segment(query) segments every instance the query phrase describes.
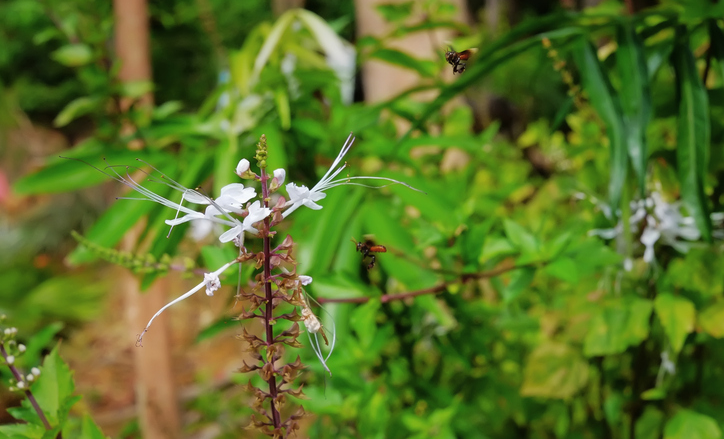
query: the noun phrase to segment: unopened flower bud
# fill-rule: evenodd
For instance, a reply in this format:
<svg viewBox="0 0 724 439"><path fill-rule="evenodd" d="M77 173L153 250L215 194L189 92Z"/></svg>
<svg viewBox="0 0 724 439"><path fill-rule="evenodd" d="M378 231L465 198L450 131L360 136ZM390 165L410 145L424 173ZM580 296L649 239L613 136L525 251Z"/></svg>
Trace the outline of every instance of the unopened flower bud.
<svg viewBox="0 0 724 439"><path fill-rule="evenodd" d="M39 368L35 367L34 366L31 370L31 372L35 377L39 376L41 372Z"/></svg>
<svg viewBox="0 0 724 439"><path fill-rule="evenodd" d="M273 192L283 185L285 180L286 172L282 167L273 171L273 179L271 180L270 189Z"/></svg>
<svg viewBox="0 0 724 439"><path fill-rule="evenodd" d="M14 364L15 357L11 355L8 355L6 358L6 362L9 366L10 365Z"/></svg>
<svg viewBox="0 0 724 439"><path fill-rule="evenodd" d="M20 353L24 353L26 350L26 346L22 344L19 344L18 347L18 349Z"/></svg>
<svg viewBox="0 0 724 439"><path fill-rule="evenodd" d="M20 389L24 389L25 387L25 382L21 381L17 383L17 387Z"/></svg>
<svg viewBox="0 0 724 439"><path fill-rule="evenodd" d="M34 381L35 377L33 374L28 374L26 378L26 380L31 382Z"/></svg>
<svg viewBox="0 0 724 439"><path fill-rule="evenodd" d="M241 159L238 164L236 168L236 174L240 176L241 176L249 170L250 166L250 162L246 159Z"/></svg>

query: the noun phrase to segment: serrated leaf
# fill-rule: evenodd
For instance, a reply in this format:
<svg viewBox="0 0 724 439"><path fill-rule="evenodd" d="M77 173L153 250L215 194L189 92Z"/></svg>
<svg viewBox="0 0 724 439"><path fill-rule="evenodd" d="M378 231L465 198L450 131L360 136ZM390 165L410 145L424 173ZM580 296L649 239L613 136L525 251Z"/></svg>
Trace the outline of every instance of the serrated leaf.
<svg viewBox="0 0 724 439"><path fill-rule="evenodd" d="M664 431L664 439L720 439L722 435L721 431L716 421L710 417L691 410L682 409L672 418L667 422Z"/></svg>
<svg viewBox="0 0 724 439"><path fill-rule="evenodd" d="M694 220L705 241L711 242L712 238L711 224L707 197L704 192L704 181L708 168L708 157L710 134L709 110L707 92L701 81L689 43L685 27L681 26L677 31L677 43L672 54L672 61L674 65L679 93L679 110L677 132L677 146L676 150L678 174L681 186L681 197L684 205Z"/></svg>
<svg viewBox="0 0 724 439"><path fill-rule="evenodd" d="M33 384L31 389L39 405L45 414L52 420L57 420L64 417L66 414L60 412L67 400L71 398L74 391L74 385L71 372L68 366L60 357L58 353L58 348L56 347L46 356L41 369L41 374Z"/></svg>
<svg viewBox="0 0 724 439"><path fill-rule="evenodd" d="M684 344L686 337L694 330L695 316L695 308L693 303L687 299L681 296L675 296L669 293L660 293L654 301L654 307L666 334L671 344L672 351L676 354L680 352Z"/></svg>

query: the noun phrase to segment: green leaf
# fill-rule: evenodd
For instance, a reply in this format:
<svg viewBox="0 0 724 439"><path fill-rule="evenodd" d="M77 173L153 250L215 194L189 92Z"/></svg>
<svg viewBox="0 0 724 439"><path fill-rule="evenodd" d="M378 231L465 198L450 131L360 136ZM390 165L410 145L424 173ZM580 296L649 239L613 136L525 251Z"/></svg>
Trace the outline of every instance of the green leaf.
<svg viewBox="0 0 724 439"><path fill-rule="evenodd" d="M120 87L120 94L125 97L133 99L138 99L149 93L153 92L154 86L152 81L143 80L139 81L133 81L123 82Z"/></svg>
<svg viewBox="0 0 724 439"><path fill-rule="evenodd" d="M56 117L53 122L54 126L58 127L62 127L81 116L92 112L96 110L101 102L101 100L97 98L87 97L80 97L67 104Z"/></svg>
<svg viewBox="0 0 724 439"><path fill-rule="evenodd" d="M421 76L430 78L435 76L438 67L436 63L432 61L419 59L415 58L404 52L392 49L383 48L373 51L370 55L371 58L378 59L386 62L395 65L418 72Z"/></svg>
<svg viewBox="0 0 724 439"><path fill-rule="evenodd" d="M532 267L525 267L512 272L510 283L505 288L502 293L503 298L505 303L509 303L516 299L525 289L529 287L534 279L536 269Z"/></svg>
<svg viewBox="0 0 724 439"><path fill-rule="evenodd" d="M85 44L80 43L76 44L71 44L63 46L52 53L51 58L64 65L70 67L79 67L87 64L91 62L93 58L93 54L91 48Z"/></svg>
<svg viewBox="0 0 724 439"><path fill-rule="evenodd" d="M643 413L637 420L635 426L635 433L634 437L637 439L659 439L661 436L661 432L665 416L660 410L650 405L646 405Z"/></svg>
<svg viewBox="0 0 724 439"><path fill-rule="evenodd" d="M572 397L585 386L588 380L588 364L577 351L565 344L556 342L546 342L535 348L526 361L523 382L520 392L524 396L529 396L559 399L567 399Z"/></svg>
<svg viewBox="0 0 724 439"><path fill-rule="evenodd" d="M31 389L39 405L45 414L52 420L51 423L65 417L66 413L60 413L60 409L63 408L67 400L72 398L74 390L74 384L72 378L72 374L68 366L60 357L58 353L58 348L56 347L47 355L41 368L41 374L33 384Z"/></svg>
<svg viewBox="0 0 724 439"><path fill-rule="evenodd" d="M691 410L682 409L672 418L667 422L664 431L664 439L718 439L722 437L721 431L716 421L710 417Z"/></svg>
<svg viewBox="0 0 724 439"><path fill-rule="evenodd" d="M572 259L568 257L560 257L544 267L543 271L564 281L574 283L579 280L579 274L577 268L576 262Z"/></svg>
<svg viewBox="0 0 724 439"><path fill-rule="evenodd" d="M710 134L710 124L707 92L700 79L684 28L677 29L678 38L671 58L675 68L679 93L679 112L677 132L677 163L679 179L681 184L681 197L684 205L694 219L699 230L706 241L711 242L712 238L711 224L706 196L704 192L704 181L708 168L708 157Z"/></svg>
<svg viewBox="0 0 724 439"><path fill-rule="evenodd" d="M694 330L695 318L695 308L693 303L687 299L681 296L675 296L669 293L663 293L658 295L654 301L654 306L656 313L659 318L671 344L672 350L677 355L681 350L688 334Z"/></svg>
<svg viewBox="0 0 724 439"><path fill-rule="evenodd" d="M146 214L154 208L155 203L131 200L119 200L109 208L85 235L87 239L102 247L111 248L115 247L120 241L129 229L141 219ZM67 261L73 265L85 263L95 260L96 256L92 251L80 245L67 257Z"/></svg>
<svg viewBox="0 0 724 439"><path fill-rule="evenodd" d="M724 338L724 302L720 301L704 309L698 316L699 324L704 331L715 338Z"/></svg>
<svg viewBox="0 0 724 439"><path fill-rule="evenodd" d="M638 185L641 195L646 193L647 150L646 141L646 129L651 115L651 94L647 66L642 43L635 29L635 25L631 20L617 27L617 35L618 49L616 53L617 68L621 79L621 89L619 95L621 102L627 147L629 156L638 180Z"/></svg>
<svg viewBox="0 0 724 439"><path fill-rule="evenodd" d="M719 77L724 80L724 34L715 19L710 19L708 22L710 45L710 49L713 57L717 59L719 68Z"/></svg>
<svg viewBox="0 0 724 439"><path fill-rule="evenodd" d="M524 255L531 256L538 255L540 248L540 244L534 236L517 223L506 218L503 223L504 229L507 237Z"/></svg>
<svg viewBox="0 0 724 439"><path fill-rule="evenodd" d="M288 130L291 125L291 112L289 100L289 97L286 90L280 87L277 87L274 92L274 99L281 126L284 130Z"/></svg>
<svg viewBox="0 0 724 439"><path fill-rule="evenodd" d="M0 439L41 439L45 431L44 426L33 424L11 424L9 425L0 425Z"/></svg>
<svg viewBox="0 0 724 439"><path fill-rule="evenodd" d="M628 298L614 301L608 304L594 317L584 342L584 354L588 357L618 354L623 352L630 346L636 346L649 336L649 319L652 309L651 301L638 298Z"/></svg>
<svg viewBox="0 0 724 439"><path fill-rule="evenodd" d="M381 305L380 301L376 299L370 299L367 303L356 308L352 313L350 320L350 324L360 341L363 347L370 347L377 331L377 313Z"/></svg>
<svg viewBox="0 0 724 439"><path fill-rule="evenodd" d="M409 2L379 4L375 6L375 10L387 21L390 22L401 21L409 17L413 10L414 2L408 1Z"/></svg>
<svg viewBox="0 0 724 439"><path fill-rule="evenodd" d="M666 278L674 286L692 292L696 292L700 294L702 298L721 297L724 290L724 279L721 275L724 270L724 258L719 250L709 247L704 248L693 248L688 252L684 258L676 258L670 263L666 274Z"/></svg>
<svg viewBox="0 0 724 439"><path fill-rule="evenodd" d="M609 193L610 203L614 208L618 208L627 174L628 168L628 156L626 143L626 132L623 121L621 108L611 85L602 68L594 49L588 40L582 38L574 51L574 56L582 77L583 87L589 98L592 105L606 126L610 151L610 170Z"/></svg>
<svg viewBox="0 0 724 439"><path fill-rule="evenodd" d="M81 435L80 439L106 439L106 437L98 426L88 414L84 415L82 420Z"/></svg>

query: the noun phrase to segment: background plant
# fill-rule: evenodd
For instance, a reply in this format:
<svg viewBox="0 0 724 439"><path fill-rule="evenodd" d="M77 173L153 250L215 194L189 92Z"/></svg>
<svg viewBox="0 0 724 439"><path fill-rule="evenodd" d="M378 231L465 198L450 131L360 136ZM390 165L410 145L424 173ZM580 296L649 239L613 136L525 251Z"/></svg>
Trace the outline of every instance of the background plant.
<svg viewBox="0 0 724 439"><path fill-rule="evenodd" d="M299 245L299 271L315 277L309 293L322 300L336 323L339 353L328 362L335 375L322 382L323 371L304 350L302 360L312 366L305 378L306 410L316 415L308 435L323 437L485 437L718 438L723 421L715 385L720 375L721 300L719 227L710 214L721 210L721 164L722 16L719 4L701 1L665 3L636 12L626 4L612 1L576 14L566 10L530 18L503 33L453 41L456 47L477 38L480 50L465 72L450 83L439 76L451 67L419 58L415 49L388 48L389 38L358 40L360 59L378 58L420 74L418 86L383 104L345 103L335 72L329 69L311 29L288 25L305 14L293 11L271 23L260 23L228 53L229 78L195 113L162 103L138 132L151 148L131 153L93 138L76 149L77 157L144 158L188 186L222 187L229 173L218 171L249 151L261 132L286 152L275 166L287 166L291 177L311 183L335 151L332 133L356 132L362 142L348 159L353 168L404 180L426 192L427 196L392 187L381 192L329 192L322 212L299 212L289 230ZM154 255L175 252L184 233L165 239L161 213L148 206L106 212L103 217L117 219L113 228L102 222L84 233L90 240L110 248L141 215L150 213L148 230ZM43 171L16 183L15 189L26 193L74 190L98 183L97 177L76 168L70 181L68 164L50 161ZM653 260L644 261L646 228L678 233L684 224L666 230L653 204L654 193L665 203L683 202L677 211L700 233L701 239L655 240ZM485 83L516 108L514 119L484 125L475 110L452 99L462 94L472 101ZM201 395L190 407L203 416L195 426L221 423L232 438L236 423L224 421L224 413L249 413L228 389L220 399ZM367 234L389 248L368 273L349 240ZM444 20L444 12L416 26L399 26L401 33L427 32L431 28L467 29ZM403 23L417 12L414 6L380 8L387 19ZM274 47L256 82L251 81L255 62L265 46ZM413 129L399 140L390 114L409 120ZM412 91L439 90L432 103L414 101ZM211 247L202 251L203 258L219 257L223 250ZM283 64L290 53L297 57L290 76ZM93 254L77 250L73 261L89 260ZM209 79L225 68L206 68ZM233 32L218 21L221 35Z"/></svg>

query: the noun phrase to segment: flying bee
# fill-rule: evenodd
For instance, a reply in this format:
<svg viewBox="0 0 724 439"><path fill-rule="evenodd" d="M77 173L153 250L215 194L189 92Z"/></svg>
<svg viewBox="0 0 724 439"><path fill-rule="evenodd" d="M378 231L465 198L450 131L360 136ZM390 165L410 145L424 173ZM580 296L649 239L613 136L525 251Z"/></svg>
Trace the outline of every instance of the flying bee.
<svg viewBox="0 0 724 439"><path fill-rule="evenodd" d="M445 58L448 63L453 66L453 74L458 73L462 74L465 71L467 62L471 55L477 51L477 49L470 49L459 52L457 52L450 48L449 47L445 54Z"/></svg>
<svg viewBox="0 0 724 439"><path fill-rule="evenodd" d="M376 260L376 255L373 253L383 253L388 251L385 246L373 244L375 243L369 239L364 242L358 242L352 237L352 242L356 244L356 250L363 254L362 260L370 256L371 260L367 267L368 271L374 267Z"/></svg>

